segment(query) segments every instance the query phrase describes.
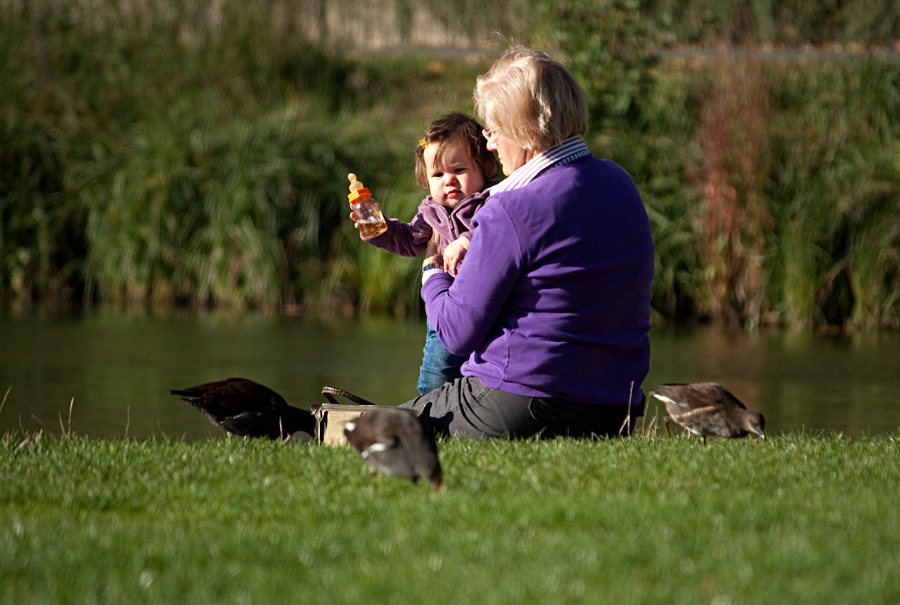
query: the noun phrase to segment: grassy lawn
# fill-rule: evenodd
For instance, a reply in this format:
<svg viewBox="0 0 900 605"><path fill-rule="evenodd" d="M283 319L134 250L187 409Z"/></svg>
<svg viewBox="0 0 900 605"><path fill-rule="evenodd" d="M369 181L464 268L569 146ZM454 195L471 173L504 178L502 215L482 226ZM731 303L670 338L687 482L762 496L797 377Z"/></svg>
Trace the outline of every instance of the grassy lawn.
<svg viewBox="0 0 900 605"><path fill-rule="evenodd" d="M548 442L443 440L439 445L445 479L443 491L386 476L369 476L355 449L223 439L198 442L105 440L70 437L34 439L8 434L0 440L0 603L581 603L787 603L900 603L900 443L896 435L851 440L835 435L791 434L768 440L710 441L709 447L679 436L667 441L661 434L614 441L557 440Z"/></svg>

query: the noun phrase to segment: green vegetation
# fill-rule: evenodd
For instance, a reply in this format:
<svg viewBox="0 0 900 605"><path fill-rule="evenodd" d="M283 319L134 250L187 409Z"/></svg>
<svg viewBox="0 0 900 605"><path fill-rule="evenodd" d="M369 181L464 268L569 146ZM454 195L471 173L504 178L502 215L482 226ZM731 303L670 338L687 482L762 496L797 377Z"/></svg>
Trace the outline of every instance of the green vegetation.
<svg viewBox="0 0 900 605"><path fill-rule="evenodd" d="M491 53L467 57L343 53L341 33L322 18L311 32L300 17L285 19L287 6L304 15L321 5L302 1L226 0L211 8L163 6L150 0L110 1L94 3L0 4L0 62L5 90L0 98L0 299L67 300L156 309L179 305L320 314L419 313L415 262L388 256L357 241L344 201L347 172L356 172L393 217L409 219L423 194L413 186L414 143L429 120L449 110L471 111L473 79L490 65ZM658 253L653 303L657 321L710 320L752 328L768 322L801 329L827 324L853 328L900 328L900 142L900 64L880 52L900 38L900 8L894 3L774 3L758 1L571 0L566 2L508 0L435 7L436 23L459 36L494 31L563 56L589 93L593 120L587 141L596 154L621 163L637 181L650 214ZM807 44L849 50L837 57L808 54L781 60L770 48L799 48ZM721 43L753 52L692 57L665 52L684 46L720 48ZM400 40L413 41L411 3L399 3ZM364 4L335 2L337 14L352 13Z"/></svg>
<svg viewBox="0 0 900 605"><path fill-rule="evenodd" d="M0 603L269 603L292 602L495 603L672 602L787 603L857 602L894 603L900 599L900 511L895 503L900 484L897 435L857 439L804 433L759 440L713 441L705 448L695 439L647 434L619 440L490 441L444 440L438 444L446 475L443 490L382 475L370 476L355 449L223 439L196 442L111 440L7 434L0 441Z"/></svg>

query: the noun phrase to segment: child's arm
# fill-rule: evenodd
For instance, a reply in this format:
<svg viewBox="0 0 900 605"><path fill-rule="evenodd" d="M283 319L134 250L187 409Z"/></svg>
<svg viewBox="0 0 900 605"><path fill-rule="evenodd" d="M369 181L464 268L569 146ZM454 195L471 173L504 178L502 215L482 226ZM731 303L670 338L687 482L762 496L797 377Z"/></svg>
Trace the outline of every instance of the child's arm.
<svg viewBox="0 0 900 605"><path fill-rule="evenodd" d="M459 267L463 260L469 248L470 240L465 234L448 245L445 249L443 254L444 270L448 272L451 276L456 277Z"/></svg>
<svg viewBox="0 0 900 605"><path fill-rule="evenodd" d="M432 229L420 212L410 223L404 223L396 219L386 218L388 228L387 232L369 239L360 238L364 241L388 252L402 256L415 257L422 253L428 240L432 234ZM354 227L359 228L355 215L352 211L349 216L354 222ZM379 206L378 202L373 202Z"/></svg>

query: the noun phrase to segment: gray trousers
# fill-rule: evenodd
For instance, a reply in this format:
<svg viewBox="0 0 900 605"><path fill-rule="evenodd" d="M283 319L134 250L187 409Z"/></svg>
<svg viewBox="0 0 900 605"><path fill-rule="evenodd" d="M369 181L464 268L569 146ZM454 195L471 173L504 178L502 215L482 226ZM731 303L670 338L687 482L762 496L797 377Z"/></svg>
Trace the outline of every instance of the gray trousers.
<svg viewBox="0 0 900 605"><path fill-rule="evenodd" d="M629 426L624 426L628 411L627 406L616 406L585 404L559 399L520 396L486 386L477 377L463 377L403 404L399 407L421 411L428 402L432 404L429 415L433 426L437 432L445 435L481 438L506 436L520 438L534 437L549 438L560 436L587 437L591 435L613 437L623 434L631 434L636 419L643 415L645 401L642 392L640 404L631 407Z"/></svg>

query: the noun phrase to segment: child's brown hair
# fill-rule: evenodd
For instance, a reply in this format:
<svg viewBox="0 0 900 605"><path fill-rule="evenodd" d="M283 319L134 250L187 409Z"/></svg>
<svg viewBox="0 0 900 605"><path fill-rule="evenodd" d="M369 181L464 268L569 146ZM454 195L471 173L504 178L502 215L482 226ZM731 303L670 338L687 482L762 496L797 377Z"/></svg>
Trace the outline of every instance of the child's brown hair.
<svg viewBox="0 0 900 605"><path fill-rule="evenodd" d="M469 156L480 171L486 183L494 179L500 171L500 165L493 153L486 146L487 142L482 133L482 126L471 116L457 112L453 112L445 115L433 121L426 130L424 138L420 141L416 151L416 167L415 172L417 185L424 190L429 190L428 177L428 168L425 164L424 155L425 148L430 145L438 145L435 162L441 165L445 146L449 141L460 141L464 146Z"/></svg>

